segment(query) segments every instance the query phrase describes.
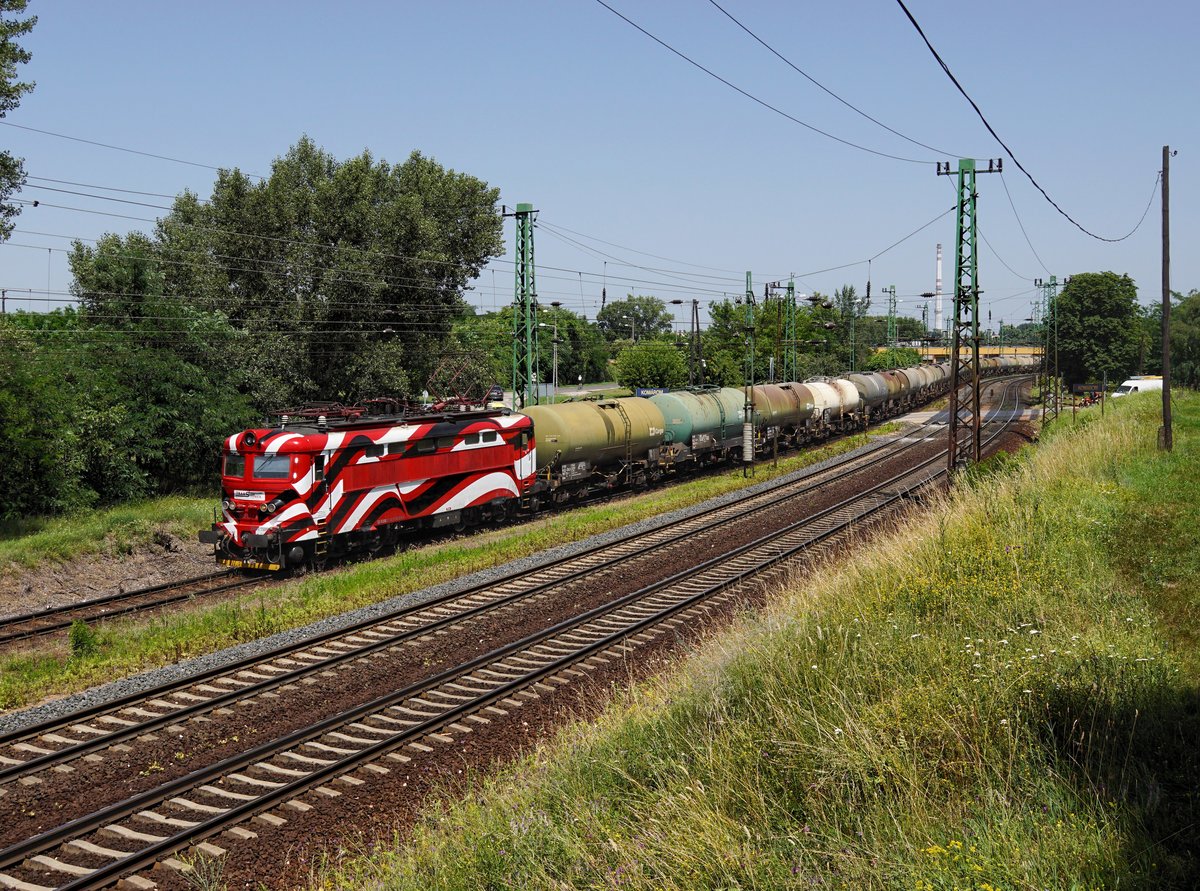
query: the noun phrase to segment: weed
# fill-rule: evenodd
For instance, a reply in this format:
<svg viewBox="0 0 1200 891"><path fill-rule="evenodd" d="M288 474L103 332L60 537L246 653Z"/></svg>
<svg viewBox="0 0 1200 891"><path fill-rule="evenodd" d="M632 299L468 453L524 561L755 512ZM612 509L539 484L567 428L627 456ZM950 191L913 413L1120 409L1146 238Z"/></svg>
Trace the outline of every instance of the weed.
<svg viewBox="0 0 1200 891"><path fill-rule="evenodd" d="M99 650L99 640L96 632L84 620L78 619L73 621L69 629L68 638L68 645L70 654L73 659L82 659L93 655Z"/></svg>

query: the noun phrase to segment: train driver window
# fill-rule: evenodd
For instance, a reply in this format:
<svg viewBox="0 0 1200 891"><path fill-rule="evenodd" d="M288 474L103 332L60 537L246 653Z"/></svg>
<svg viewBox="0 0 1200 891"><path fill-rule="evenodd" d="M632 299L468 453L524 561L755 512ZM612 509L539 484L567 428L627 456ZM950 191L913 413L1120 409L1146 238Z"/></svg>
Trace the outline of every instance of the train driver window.
<svg viewBox="0 0 1200 891"><path fill-rule="evenodd" d="M233 454L226 454L224 457L223 475L229 477L244 477L246 464L244 456Z"/></svg>
<svg viewBox="0 0 1200 891"><path fill-rule="evenodd" d="M495 443L498 437L496 431L492 430L486 430L481 433L481 441L484 443Z"/></svg>
<svg viewBox="0 0 1200 891"><path fill-rule="evenodd" d="M314 478L315 483L324 480L324 474L325 456L322 454L318 454L314 456L313 464Z"/></svg>
<svg viewBox="0 0 1200 891"><path fill-rule="evenodd" d="M253 459L253 477L257 479L288 479L291 459L286 455L273 454L256 456Z"/></svg>

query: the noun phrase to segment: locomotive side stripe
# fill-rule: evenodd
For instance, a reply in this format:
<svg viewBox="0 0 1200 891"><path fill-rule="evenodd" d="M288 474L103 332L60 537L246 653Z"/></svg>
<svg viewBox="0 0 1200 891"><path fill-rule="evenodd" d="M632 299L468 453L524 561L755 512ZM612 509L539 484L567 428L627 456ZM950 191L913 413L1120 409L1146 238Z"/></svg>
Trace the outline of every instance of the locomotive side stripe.
<svg viewBox="0 0 1200 891"><path fill-rule="evenodd" d="M498 492L503 492L516 496L518 492L517 487L511 476L502 472L493 472L482 477L474 478L464 486L456 491L434 510L433 513L440 513L472 506L475 501L486 495Z"/></svg>
<svg viewBox="0 0 1200 891"><path fill-rule="evenodd" d="M344 522L338 528L338 532L345 532L352 531L358 527L365 514L382 498L386 496L394 496L399 502L399 494L394 485L386 485L377 487L366 492Z"/></svg>
<svg viewBox="0 0 1200 891"><path fill-rule="evenodd" d="M391 510L398 510L404 514L404 506L401 499L389 493L378 501L375 506L363 519L361 525L364 528L372 528L381 516Z"/></svg>

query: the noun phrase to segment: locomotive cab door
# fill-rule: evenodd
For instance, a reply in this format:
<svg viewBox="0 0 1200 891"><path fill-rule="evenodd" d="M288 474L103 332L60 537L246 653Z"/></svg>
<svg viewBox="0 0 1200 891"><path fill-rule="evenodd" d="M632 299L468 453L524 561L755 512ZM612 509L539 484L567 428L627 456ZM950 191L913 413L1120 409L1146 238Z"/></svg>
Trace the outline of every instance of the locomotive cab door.
<svg viewBox="0 0 1200 891"><path fill-rule="evenodd" d="M327 491L325 495L316 506L312 516L318 525L322 527L328 518L333 502L332 493ZM332 453L321 452L314 455L312 471L314 488L320 486L324 480L327 455Z"/></svg>

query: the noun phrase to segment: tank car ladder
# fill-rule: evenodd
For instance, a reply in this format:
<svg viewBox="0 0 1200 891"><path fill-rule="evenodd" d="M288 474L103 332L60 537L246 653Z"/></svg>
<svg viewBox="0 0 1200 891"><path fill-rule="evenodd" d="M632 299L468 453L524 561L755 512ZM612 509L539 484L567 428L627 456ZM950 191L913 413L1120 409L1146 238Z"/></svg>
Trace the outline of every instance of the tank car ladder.
<svg viewBox="0 0 1200 891"><path fill-rule="evenodd" d="M632 438L632 426L631 421L625 409L619 401L614 400L613 405L616 409L622 420L624 428L625 462L627 482L633 484Z"/></svg>

